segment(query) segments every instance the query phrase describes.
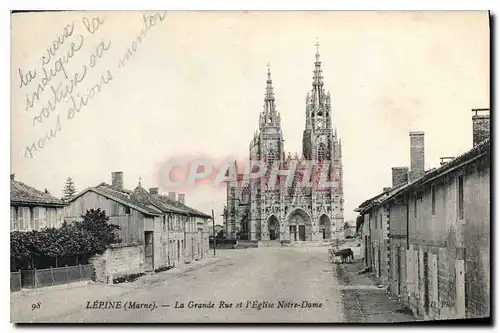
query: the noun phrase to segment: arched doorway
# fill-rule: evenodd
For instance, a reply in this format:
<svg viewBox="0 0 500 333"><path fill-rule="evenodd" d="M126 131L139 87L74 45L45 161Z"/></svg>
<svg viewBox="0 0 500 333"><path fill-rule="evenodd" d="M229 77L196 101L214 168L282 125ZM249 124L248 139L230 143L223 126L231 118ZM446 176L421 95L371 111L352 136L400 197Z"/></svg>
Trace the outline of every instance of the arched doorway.
<svg viewBox="0 0 500 333"><path fill-rule="evenodd" d="M268 223L269 239L272 240L276 240L280 238L280 232L279 221L275 215L271 215L268 219Z"/></svg>
<svg viewBox="0 0 500 333"><path fill-rule="evenodd" d="M320 216L319 223L319 230L320 234L322 237L322 239L330 239L331 237L331 224L330 220L327 215L324 214Z"/></svg>
<svg viewBox="0 0 500 333"><path fill-rule="evenodd" d="M288 222L290 230L290 240L295 241L312 241L312 223L311 219L309 215L306 211L300 208L297 208L291 212L288 216Z"/></svg>

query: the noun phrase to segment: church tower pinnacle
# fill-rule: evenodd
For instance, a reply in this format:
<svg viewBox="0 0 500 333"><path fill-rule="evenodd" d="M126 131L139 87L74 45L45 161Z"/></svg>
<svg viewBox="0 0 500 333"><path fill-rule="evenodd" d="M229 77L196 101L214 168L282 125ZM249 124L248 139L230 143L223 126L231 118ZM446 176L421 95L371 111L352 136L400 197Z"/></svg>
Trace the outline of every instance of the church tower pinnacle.
<svg viewBox="0 0 500 333"><path fill-rule="evenodd" d="M264 103L263 110L261 113L259 125L260 129L270 126L275 127L280 127L280 116L279 112L277 112L275 103L275 99L271 77L270 64L268 64L267 78L266 85Z"/></svg>
<svg viewBox="0 0 500 333"><path fill-rule="evenodd" d="M267 76L263 108L260 114L259 121L259 130L256 134L250 145L250 158L264 160L271 165L276 161L282 161L284 158L284 142L281 127L281 118L276 106L271 76L270 63L267 66Z"/></svg>
<svg viewBox="0 0 500 333"><path fill-rule="evenodd" d="M306 159L316 160L325 159L330 160L333 156L332 152L333 146L332 138L333 134L331 116L331 104L329 92L325 92L319 50L319 43L315 43L316 50L313 75L312 90L307 94L306 101L306 117L305 128L303 136L303 154Z"/></svg>
<svg viewBox="0 0 500 333"><path fill-rule="evenodd" d="M318 42L315 44L316 48L315 61L315 65L313 79L312 97L312 101L313 105L317 108L324 106L325 101L324 100L323 78L322 73L319 49L320 44Z"/></svg>

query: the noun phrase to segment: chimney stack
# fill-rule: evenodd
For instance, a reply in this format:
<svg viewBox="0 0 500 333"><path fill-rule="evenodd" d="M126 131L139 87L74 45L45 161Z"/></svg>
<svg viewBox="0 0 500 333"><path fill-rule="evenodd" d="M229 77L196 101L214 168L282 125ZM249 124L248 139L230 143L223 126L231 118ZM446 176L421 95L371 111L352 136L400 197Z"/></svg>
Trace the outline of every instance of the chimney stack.
<svg viewBox="0 0 500 333"><path fill-rule="evenodd" d="M442 166L447 163L454 159L454 157L440 157L440 166Z"/></svg>
<svg viewBox="0 0 500 333"><path fill-rule="evenodd" d="M123 172L112 172L112 186L117 189L122 190L123 190Z"/></svg>
<svg viewBox="0 0 500 333"><path fill-rule="evenodd" d="M176 198L176 193L174 192L169 192L168 195L169 199L174 200L175 202Z"/></svg>
<svg viewBox="0 0 500 333"><path fill-rule="evenodd" d="M407 167L392 167L392 187L395 188L400 186L408 182L408 178L409 168Z"/></svg>
<svg viewBox="0 0 500 333"><path fill-rule="evenodd" d="M424 157L425 153L424 148L424 132L420 131L410 132L409 137L410 135L410 170L409 177L410 183L417 179L421 177L425 174L425 164Z"/></svg>
<svg viewBox="0 0 500 333"><path fill-rule="evenodd" d="M473 129L473 147L490 137L490 109L471 109L474 114L472 117ZM478 112L483 112L486 114L478 114Z"/></svg>
<svg viewBox="0 0 500 333"><path fill-rule="evenodd" d="M185 194L178 194L178 202L182 203L180 204L185 204Z"/></svg>
<svg viewBox="0 0 500 333"><path fill-rule="evenodd" d="M387 192L391 190L393 188L389 187L383 187L383 192Z"/></svg>
<svg viewBox="0 0 500 333"><path fill-rule="evenodd" d="M153 187L149 189L149 193L152 195L158 195L158 187Z"/></svg>
<svg viewBox="0 0 500 333"><path fill-rule="evenodd" d="M15 180L15 174L13 173L10 174L10 179L13 180Z"/></svg>

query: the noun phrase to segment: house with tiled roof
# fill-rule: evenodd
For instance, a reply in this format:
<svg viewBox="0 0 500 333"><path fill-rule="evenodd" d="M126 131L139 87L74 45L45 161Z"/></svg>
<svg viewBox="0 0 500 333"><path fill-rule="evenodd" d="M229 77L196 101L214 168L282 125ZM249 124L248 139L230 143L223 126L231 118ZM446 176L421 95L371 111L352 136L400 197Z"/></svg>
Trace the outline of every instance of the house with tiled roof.
<svg viewBox="0 0 500 333"><path fill-rule="evenodd" d="M46 227L60 227L63 221L64 209L67 205L63 200L56 198L46 191L41 191L19 181L15 180L15 175L11 173L10 180L10 226L11 231L20 231L39 230Z"/></svg>
<svg viewBox="0 0 500 333"><path fill-rule="evenodd" d="M201 259L208 255L208 221L211 217L185 205L184 196L179 194L179 201L158 194L158 188L151 188L149 192L145 190L140 181L134 190L123 189L123 172L113 172L111 184L103 183L86 189L76 195L69 200L65 218L67 222L78 220L87 210L101 208L109 218L109 223L119 226L118 235L121 242L116 244L103 255L94 259L94 265L99 279L106 281L110 276L117 277L123 275L151 271L164 267L173 267Z"/></svg>
<svg viewBox="0 0 500 333"><path fill-rule="evenodd" d="M405 167L392 168L393 186L360 204L355 210L363 221L362 231L365 265L373 270L388 287L390 292L399 297L419 318L432 319L476 318L490 316L490 173L490 134L489 109L474 109L475 114L472 118L472 129L473 137L472 148L459 156L442 158L440 167L424 171L424 132L410 132L410 144L411 168ZM488 111L487 115L477 113Z"/></svg>

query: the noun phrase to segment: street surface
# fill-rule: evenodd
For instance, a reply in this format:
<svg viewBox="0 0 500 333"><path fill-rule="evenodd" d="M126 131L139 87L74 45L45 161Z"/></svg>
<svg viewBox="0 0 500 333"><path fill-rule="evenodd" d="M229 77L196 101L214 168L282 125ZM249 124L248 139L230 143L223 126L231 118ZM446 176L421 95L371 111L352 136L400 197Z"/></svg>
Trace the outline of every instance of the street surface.
<svg viewBox="0 0 500 333"><path fill-rule="evenodd" d="M63 305L52 309L48 316L39 316L34 320L46 322L170 322L320 322L343 322L340 287L332 264L328 262L327 248L321 246L315 248L257 248L241 250L218 250L217 258L205 259L212 262L172 276L169 271L148 276L132 283L110 287L102 286L89 286L77 301L77 307L69 313L67 307ZM155 303L156 309L123 309L126 301L149 304ZM101 303L101 309L90 309L96 300L95 306L99 307L99 301L122 301L121 308L107 309ZM37 312L27 308L22 314L22 321L32 321ZM65 289L53 293L54 297L65 298ZM214 303L214 308L198 308L210 302ZM106 298L110 290L114 291L112 297ZM306 308L301 308L304 301L309 303ZM224 302L227 307L221 308L219 302ZM184 308L174 308L179 305L183 302ZM241 308L235 308L240 302ZM278 308L280 300L282 308Z"/></svg>
<svg viewBox="0 0 500 333"><path fill-rule="evenodd" d="M410 316L397 313L398 305L390 302L383 291L375 286L368 278L357 274L363 264L333 264L328 261L327 247L281 248L268 247L233 250L218 250L216 258L206 258L181 268L144 276L135 282L112 285L94 283L77 287L71 286L52 289L44 288L34 292L11 294L11 322L130 323L217 323L236 322L241 323L290 322L303 323L348 322L386 322L415 320Z"/></svg>

